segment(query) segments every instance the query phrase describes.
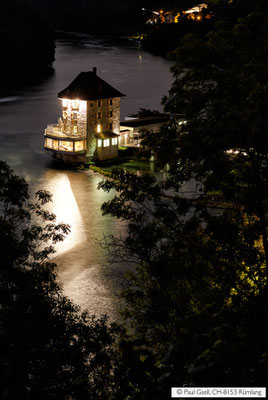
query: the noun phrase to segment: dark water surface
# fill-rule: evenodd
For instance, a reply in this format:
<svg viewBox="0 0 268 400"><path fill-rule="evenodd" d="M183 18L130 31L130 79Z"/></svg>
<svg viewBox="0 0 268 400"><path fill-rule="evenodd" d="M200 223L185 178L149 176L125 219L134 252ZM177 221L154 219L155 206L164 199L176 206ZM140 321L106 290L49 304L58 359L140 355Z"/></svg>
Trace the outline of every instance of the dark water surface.
<svg viewBox="0 0 268 400"><path fill-rule="evenodd" d="M118 300L116 294L118 290L118 274L124 271L124 267L109 265L109 256L105 250L99 246L98 241L105 235L121 232L125 228L120 221L108 216L101 216L100 205L111 196L97 190L96 187L101 177L89 171L80 171L56 170L51 161L51 154L43 150L43 131L48 123L56 123L60 113L60 108L57 93L64 88L82 71L90 70L96 65L98 75L128 96L121 101L121 119L131 113L137 112L140 107L161 110L161 98L168 90L173 79L169 72L170 62L145 52L131 45L118 45L103 39L83 35L66 37L57 41L55 72L53 76L35 86L13 90L0 97L0 159L5 160L20 175L26 179L34 191L41 188L49 190L53 195L53 203L50 208L58 216L58 221L70 224L72 229L71 233L63 243L57 245L55 260L59 266L58 274L66 295L83 308L97 315L105 313L116 319L118 308Z"/></svg>

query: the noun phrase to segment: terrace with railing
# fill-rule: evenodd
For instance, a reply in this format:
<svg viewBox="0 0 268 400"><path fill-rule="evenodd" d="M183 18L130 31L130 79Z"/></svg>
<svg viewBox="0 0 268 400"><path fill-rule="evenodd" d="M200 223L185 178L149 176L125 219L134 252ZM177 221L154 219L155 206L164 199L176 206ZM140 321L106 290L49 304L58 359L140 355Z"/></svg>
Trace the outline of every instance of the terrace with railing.
<svg viewBox="0 0 268 400"><path fill-rule="evenodd" d="M60 124L49 124L45 130L44 136L46 137L45 144L44 146L46 150L57 152L66 152L74 154L80 153L84 153L86 150L86 138L80 135L77 131L75 132L71 126L65 126L59 123Z"/></svg>

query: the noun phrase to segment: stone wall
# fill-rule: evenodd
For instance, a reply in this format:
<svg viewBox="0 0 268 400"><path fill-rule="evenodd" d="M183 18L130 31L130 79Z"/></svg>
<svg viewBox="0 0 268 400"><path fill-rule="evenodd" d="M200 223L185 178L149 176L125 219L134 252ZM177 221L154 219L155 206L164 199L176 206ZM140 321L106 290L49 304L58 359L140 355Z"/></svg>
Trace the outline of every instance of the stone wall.
<svg viewBox="0 0 268 400"><path fill-rule="evenodd" d="M113 104L112 108L113 112L113 132L119 135L120 131L120 98L114 98L113 100Z"/></svg>
<svg viewBox="0 0 268 400"><path fill-rule="evenodd" d="M91 160L96 152L96 142L97 126L100 125L101 132L112 131L119 134L120 130L120 98L115 98L111 99L105 99L87 102L87 139L88 137L87 146L87 155ZM117 155L109 157L110 158L117 157ZM106 148L104 157L106 157ZM116 152L110 151L114 154ZM98 157L98 150L97 155Z"/></svg>
<svg viewBox="0 0 268 400"><path fill-rule="evenodd" d="M101 161L103 160L107 160L115 158L119 157L118 156L118 146L116 145L109 145L111 146L103 147L98 147L96 153L97 159Z"/></svg>
<svg viewBox="0 0 268 400"><path fill-rule="evenodd" d="M96 148L96 141L95 136L97 132L97 111L98 113L97 101L88 101L87 104L87 155L91 160L94 155Z"/></svg>

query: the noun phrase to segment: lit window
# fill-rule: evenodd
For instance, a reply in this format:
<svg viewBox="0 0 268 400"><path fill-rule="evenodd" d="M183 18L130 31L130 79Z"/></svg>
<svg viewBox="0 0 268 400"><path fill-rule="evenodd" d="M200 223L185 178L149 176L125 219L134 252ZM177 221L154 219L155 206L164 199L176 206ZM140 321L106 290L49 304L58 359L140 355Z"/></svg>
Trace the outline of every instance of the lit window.
<svg viewBox="0 0 268 400"><path fill-rule="evenodd" d="M117 138L112 138L112 145L117 145Z"/></svg>
<svg viewBox="0 0 268 400"><path fill-rule="evenodd" d="M77 141L79 142L75 142L75 151L80 151L84 150L84 141Z"/></svg>
<svg viewBox="0 0 268 400"><path fill-rule="evenodd" d="M73 109L77 109L78 107L78 100L72 100L72 107Z"/></svg>
<svg viewBox="0 0 268 400"><path fill-rule="evenodd" d="M59 150L64 151L73 151L73 142L69 141L59 141Z"/></svg>
<svg viewBox="0 0 268 400"><path fill-rule="evenodd" d="M73 128L73 133L77 133L78 132L78 128L77 125L74 125Z"/></svg>
<svg viewBox="0 0 268 400"><path fill-rule="evenodd" d="M102 147L102 140L100 139L98 139L98 147Z"/></svg>
<svg viewBox="0 0 268 400"><path fill-rule="evenodd" d="M45 147L52 148L52 139L47 138L46 140Z"/></svg>
<svg viewBox="0 0 268 400"><path fill-rule="evenodd" d="M67 99L63 99L62 101L62 105L65 109L68 105L68 100Z"/></svg>
<svg viewBox="0 0 268 400"><path fill-rule="evenodd" d="M52 146L54 150L58 150L58 148L59 142L57 140L53 140L53 146Z"/></svg>
<svg viewBox="0 0 268 400"><path fill-rule="evenodd" d="M101 126L99 123L97 126L97 132L100 133L101 131Z"/></svg>
<svg viewBox="0 0 268 400"><path fill-rule="evenodd" d="M109 139L105 139L103 142L103 147L108 147L109 145Z"/></svg>

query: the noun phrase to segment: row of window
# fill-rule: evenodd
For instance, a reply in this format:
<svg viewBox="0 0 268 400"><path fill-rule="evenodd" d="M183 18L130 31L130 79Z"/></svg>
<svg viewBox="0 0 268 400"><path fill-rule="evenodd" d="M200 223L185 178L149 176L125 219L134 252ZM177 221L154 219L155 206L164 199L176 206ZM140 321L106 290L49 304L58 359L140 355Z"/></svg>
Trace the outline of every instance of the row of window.
<svg viewBox="0 0 268 400"><path fill-rule="evenodd" d="M97 119L101 119L102 115L101 111L100 113L99 111L97 114ZM109 111L109 118L112 118L113 116L113 112L111 111Z"/></svg>
<svg viewBox="0 0 268 400"><path fill-rule="evenodd" d="M74 110L78 110L79 108L79 100L76 100L62 99L62 105L64 109L68 108L69 103L71 107ZM102 100L98 100L97 105L99 107L103 106L102 105ZM113 104L113 99L109 99L109 105L112 106ZM90 106L93 107L94 105L94 103L91 103Z"/></svg>
<svg viewBox="0 0 268 400"><path fill-rule="evenodd" d="M72 112L71 115L71 120L76 120L77 122L79 114L76 110L75 112ZM63 119L67 119L68 118L68 114L67 111L63 111Z"/></svg>
<svg viewBox="0 0 268 400"><path fill-rule="evenodd" d="M70 104L72 109L77 110L79 109L79 101L77 100L72 100L64 99L63 98L62 103L63 108L68 108L68 104ZM69 102L71 103L68 103Z"/></svg>
<svg viewBox="0 0 268 400"><path fill-rule="evenodd" d="M102 100L98 100L98 107L101 107L102 105ZM113 104L113 99L109 99L109 105L112 106Z"/></svg>
<svg viewBox="0 0 268 400"><path fill-rule="evenodd" d="M75 142L67 141L61 141L48 138L47 138L45 142L45 147L48 148L55 150L63 151L67 151L74 152L81 151L85 150L85 141L79 141Z"/></svg>
<svg viewBox="0 0 268 400"><path fill-rule="evenodd" d="M108 130L112 131L113 129L113 123L109 123L108 126ZM101 126L99 123L97 126L97 132L100 133L102 131Z"/></svg>
<svg viewBox="0 0 268 400"><path fill-rule="evenodd" d="M72 152L76 152L85 150L85 141L79 141L75 142L69 141L61 141L48 138L47 138L45 142L45 147L51 149L61 151ZM118 138L114 138L108 139L110 138L106 139L98 139L97 143L99 148L100 147L108 147L111 145L113 146L118 144Z"/></svg>
<svg viewBox="0 0 268 400"><path fill-rule="evenodd" d="M110 139L106 139L102 140L103 139L98 139L98 147L106 147L110 146L110 142L111 140L111 145L117 145L118 143L118 138L114 138Z"/></svg>

